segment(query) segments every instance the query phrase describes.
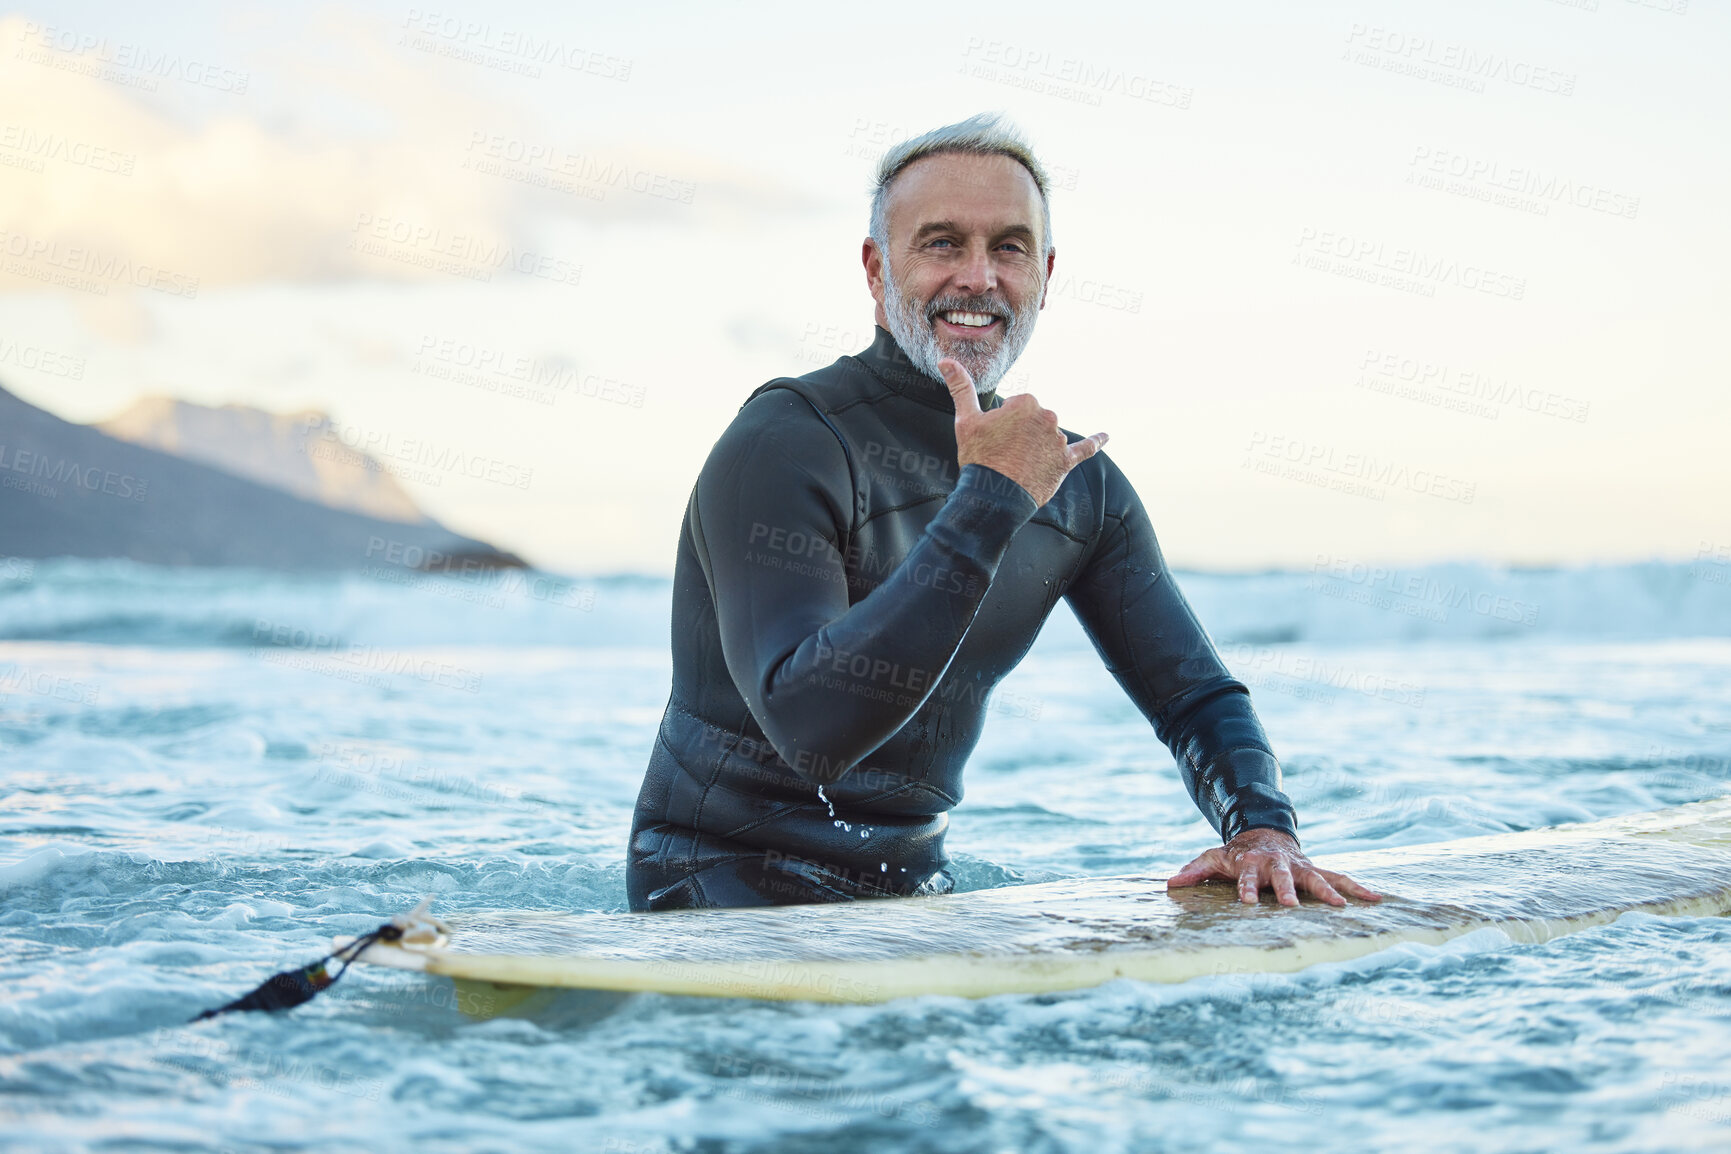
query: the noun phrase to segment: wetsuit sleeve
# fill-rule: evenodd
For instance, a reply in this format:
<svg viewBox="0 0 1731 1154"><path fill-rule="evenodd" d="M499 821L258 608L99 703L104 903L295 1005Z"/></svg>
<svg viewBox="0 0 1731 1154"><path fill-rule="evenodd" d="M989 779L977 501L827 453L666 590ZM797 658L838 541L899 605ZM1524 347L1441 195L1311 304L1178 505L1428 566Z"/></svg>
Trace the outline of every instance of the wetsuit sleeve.
<svg viewBox="0 0 1731 1154"><path fill-rule="evenodd" d="M1170 750L1195 803L1226 842L1245 829L1272 828L1297 836L1292 802L1281 790L1281 769L1250 703L1247 687L1230 675L1169 572L1144 507L1122 472L1102 454L1104 510L1103 530L1066 595L1104 663Z"/></svg>
<svg viewBox="0 0 1731 1154"><path fill-rule="evenodd" d="M771 389L747 404L711 452L692 496L691 521L715 605L725 665L756 721L782 758L808 779L822 783L836 780L900 730L921 706L955 656L1013 535L1037 511L1032 497L1014 481L982 465L963 467L955 488L904 558L868 595L850 605L848 556L855 497L850 465L836 435L805 399L787 389Z"/></svg>

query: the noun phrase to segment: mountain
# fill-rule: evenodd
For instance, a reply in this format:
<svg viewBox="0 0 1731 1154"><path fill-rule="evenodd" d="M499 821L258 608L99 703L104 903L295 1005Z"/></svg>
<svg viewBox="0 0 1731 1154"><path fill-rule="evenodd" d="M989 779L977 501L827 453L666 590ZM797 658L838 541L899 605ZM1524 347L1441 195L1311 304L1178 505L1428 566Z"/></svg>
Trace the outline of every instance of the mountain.
<svg viewBox="0 0 1731 1154"><path fill-rule="evenodd" d="M414 524L329 506L224 469L108 435L99 428L67 422L0 389L0 554L24 557L120 557L166 565L228 565L292 570L378 568L440 569L524 566L522 559L480 540L459 535L424 517Z"/></svg>
<svg viewBox="0 0 1731 1154"><path fill-rule="evenodd" d="M143 398L125 411L94 426L119 439L215 467L285 491L313 502L411 525L433 523L391 474L365 453L343 444L329 417L316 411L280 415L241 405L210 407L168 397Z"/></svg>

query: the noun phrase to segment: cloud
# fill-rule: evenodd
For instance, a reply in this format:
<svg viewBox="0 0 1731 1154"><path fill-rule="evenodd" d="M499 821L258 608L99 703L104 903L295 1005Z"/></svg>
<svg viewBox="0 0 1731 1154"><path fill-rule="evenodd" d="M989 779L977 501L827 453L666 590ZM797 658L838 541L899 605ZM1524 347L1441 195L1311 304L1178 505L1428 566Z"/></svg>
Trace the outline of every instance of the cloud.
<svg viewBox="0 0 1731 1154"><path fill-rule="evenodd" d="M186 298L220 286L265 282L493 280L526 277L575 284L582 261L563 222L643 220L675 227L748 208L770 214L804 206L798 196L692 156L611 144L575 111L564 113L574 121L545 132L526 127L535 118L487 95L483 78L465 63L402 47L385 22L327 11L300 31L318 47L284 44L268 87L238 68L196 73L203 86L188 83L188 65L158 66L112 42L92 49L13 16L0 24L0 292L59 288L98 298L138 288ZM261 86L290 92L291 105L268 112ZM353 117L323 116L346 102Z"/></svg>
<svg viewBox="0 0 1731 1154"><path fill-rule="evenodd" d="M0 106L6 109L0 152L10 163L0 169L0 249L5 255L0 287L33 289L56 284L106 296L100 288L129 284L188 297L208 287L265 280L312 281L355 278L422 279L437 273L410 261L371 258L354 244L362 221L414 221L408 255L431 234L510 242L503 195L435 170L445 162L412 137L379 141L315 139L267 129L249 116L246 96L235 97L236 109L192 125L165 112L124 71L31 37L23 20L0 21L0 41L11 58L0 78Z"/></svg>

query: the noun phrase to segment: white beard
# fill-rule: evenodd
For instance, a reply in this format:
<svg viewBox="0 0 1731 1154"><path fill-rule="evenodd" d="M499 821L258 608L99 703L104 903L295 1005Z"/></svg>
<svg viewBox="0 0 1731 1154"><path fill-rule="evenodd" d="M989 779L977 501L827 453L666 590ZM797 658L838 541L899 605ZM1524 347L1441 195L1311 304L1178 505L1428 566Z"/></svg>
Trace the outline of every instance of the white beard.
<svg viewBox="0 0 1731 1154"><path fill-rule="evenodd" d="M1013 314L1004 301L996 296L942 298L934 304L903 297L897 289L886 258L883 264L885 288L884 307L890 333L915 367L936 381L944 381L937 362L949 356L967 368L979 395L991 394L1019 357L1032 334L1039 310L1039 292L1030 293L1029 304L1021 314ZM951 309L988 313L1002 318L1005 328L994 350L987 341L957 340L948 351L939 344L934 323L937 314Z"/></svg>

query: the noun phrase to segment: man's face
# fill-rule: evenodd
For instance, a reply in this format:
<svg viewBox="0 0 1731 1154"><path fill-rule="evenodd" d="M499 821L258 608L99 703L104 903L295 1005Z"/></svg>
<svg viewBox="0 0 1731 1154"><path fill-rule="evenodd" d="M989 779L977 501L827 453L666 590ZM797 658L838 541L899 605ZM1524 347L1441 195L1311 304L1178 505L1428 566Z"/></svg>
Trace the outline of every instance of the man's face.
<svg viewBox="0 0 1731 1154"><path fill-rule="evenodd" d="M1040 251L1045 219L1036 184L1025 168L1010 157L941 154L920 159L902 171L891 185L887 201L888 253L879 253L875 242L865 242L864 259L880 325L888 329L919 370L938 380L937 361L952 356L968 370L981 394L992 391L1026 346L1043 301L1055 254Z"/></svg>

